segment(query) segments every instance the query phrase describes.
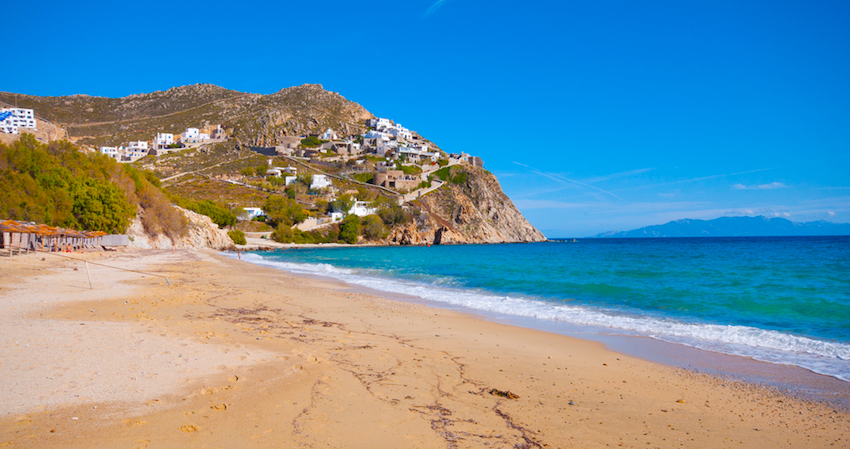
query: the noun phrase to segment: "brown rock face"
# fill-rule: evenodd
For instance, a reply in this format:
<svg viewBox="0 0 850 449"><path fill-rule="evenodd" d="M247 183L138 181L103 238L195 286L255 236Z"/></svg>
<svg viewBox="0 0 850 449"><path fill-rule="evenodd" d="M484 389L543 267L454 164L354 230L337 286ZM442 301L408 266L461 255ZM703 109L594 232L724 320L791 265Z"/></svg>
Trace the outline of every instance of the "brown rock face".
<svg viewBox="0 0 850 449"><path fill-rule="evenodd" d="M545 236L527 221L504 193L495 176L483 169L465 165L464 170L467 174L461 183L448 182L445 186L417 200L422 210L422 214L416 222L402 228L394 229L388 239L388 243L406 245L429 244L500 243L529 242L538 242L546 240Z"/></svg>
<svg viewBox="0 0 850 449"><path fill-rule="evenodd" d="M173 246L177 248L210 248L218 250L224 250L234 248L233 243L225 231L220 229L209 217L178 207L174 206L185 214L189 222L188 232L184 237L178 238L173 242L165 234L151 235L146 233L139 217L134 218L126 232L131 238L131 247L166 249Z"/></svg>

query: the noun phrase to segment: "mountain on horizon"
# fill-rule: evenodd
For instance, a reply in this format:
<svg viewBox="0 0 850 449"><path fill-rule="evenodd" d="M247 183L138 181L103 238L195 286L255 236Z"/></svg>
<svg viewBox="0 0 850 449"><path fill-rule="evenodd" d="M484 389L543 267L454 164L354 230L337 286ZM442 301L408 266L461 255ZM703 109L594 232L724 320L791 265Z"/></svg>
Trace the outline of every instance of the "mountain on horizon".
<svg viewBox="0 0 850 449"><path fill-rule="evenodd" d="M822 220L813 222L801 223L795 222L782 218L769 218L762 216L754 217L722 217L711 220L685 219L673 221L660 225L654 225L628 231L611 231L594 235L589 238L652 238L675 237L708 237L763 236L823 236L850 235L850 224L844 223L833 223Z"/></svg>

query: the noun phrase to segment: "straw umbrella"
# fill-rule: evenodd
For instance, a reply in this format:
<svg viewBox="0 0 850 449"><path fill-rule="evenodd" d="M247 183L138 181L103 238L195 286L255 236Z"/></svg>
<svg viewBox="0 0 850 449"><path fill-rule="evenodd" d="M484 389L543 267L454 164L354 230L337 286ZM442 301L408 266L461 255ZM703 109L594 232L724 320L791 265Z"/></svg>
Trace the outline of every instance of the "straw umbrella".
<svg viewBox="0 0 850 449"><path fill-rule="evenodd" d="M13 256L13 247L14 233L20 232L17 226L17 222L11 220L7 220L0 223L0 235L6 233L10 233L9 250L9 257Z"/></svg>

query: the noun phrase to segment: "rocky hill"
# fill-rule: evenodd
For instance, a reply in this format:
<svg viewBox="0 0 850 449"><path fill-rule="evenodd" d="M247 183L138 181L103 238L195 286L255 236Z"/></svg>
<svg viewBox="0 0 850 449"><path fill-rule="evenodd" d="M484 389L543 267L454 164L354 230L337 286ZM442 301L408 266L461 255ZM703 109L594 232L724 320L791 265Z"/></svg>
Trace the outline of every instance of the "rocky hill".
<svg viewBox="0 0 850 449"><path fill-rule="evenodd" d="M417 200L415 204L421 208L422 213L416 222L402 228L394 229L388 240L391 243L404 244L451 244L474 243L531 242L546 241L545 236L528 222L516 208L510 199L503 191L496 177L484 169L468 166L463 168L466 175L460 183L449 182L443 187Z"/></svg>
<svg viewBox="0 0 850 449"><path fill-rule="evenodd" d="M337 93L324 90L321 85L308 84L287 88L270 95L243 93L208 84L198 84L119 98L96 97L85 95L42 97L0 92L0 100L7 103L14 102L18 107L34 109L38 115L66 129L72 141L82 145L118 145L133 140L151 140L157 132L180 133L188 127L199 127L220 124L239 142L248 146L275 146L281 137L321 132L328 127L351 134L365 130L365 120L374 116L359 104L349 101Z"/></svg>
<svg viewBox="0 0 850 449"><path fill-rule="evenodd" d="M365 120L375 117L360 105L314 84L286 88L269 95L243 93L208 84L197 84L119 98L108 98L79 95L59 97L38 97L0 92L0 101L16 101L19 107L35 109L37 115L65 127L75 143L92 146L125 144L131 140L150 140L158 132L180 133L186 128L220 124L227 130L230 142L138 161L139 168L151 170L164 179L180 177L166 186L170 193L189 199L205 199L241 207L261 205L269 193L282 194L277 187L227 183L226 179L248 172L264 171L266 157L245 149L254 146L270 147L280 143L284 137L316 134L330 128L349 136L366 131ZM503 192L495 176L483 169L465 163L451 167L452 178L440 187L405 206L416 219L394 227L384 241L388 244L436 244L526 242L542 241L546 238L527 221ZM216 232L196 217L189 217L195 232L175 243L163 236L146 238L143 231L131 226L132 233L140 246L200 246L225 247L228 243L221 232ZM290 161L279 160L280 164L299 163L299 173L344 172L345 163L324 160ZM317 214L323 213L316 198L305 191L293 194L297 201ZM342 192L369 186L340 175L335 177L335 185ZM395 196L374 185L372 195ZM258 183L266 181L258 176Z"/></svg>

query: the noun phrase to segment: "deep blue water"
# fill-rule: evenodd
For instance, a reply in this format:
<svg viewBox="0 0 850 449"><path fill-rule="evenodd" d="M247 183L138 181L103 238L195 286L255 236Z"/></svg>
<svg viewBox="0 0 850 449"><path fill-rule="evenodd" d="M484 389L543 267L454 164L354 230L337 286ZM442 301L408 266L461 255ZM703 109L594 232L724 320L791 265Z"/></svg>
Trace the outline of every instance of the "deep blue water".
<svg viewBox="0 0 850 449"><path fill-rule="evenodd" d="M734 238L590 239L560 243L403 247L304 248L247 254L245 260L296 272L327 276L375 289L417 296L431 301L488 312L601 327L614 333L638 334L724 353L742 355L769 362L793 364L850 382L850 237L782 237Z"/></svg>

